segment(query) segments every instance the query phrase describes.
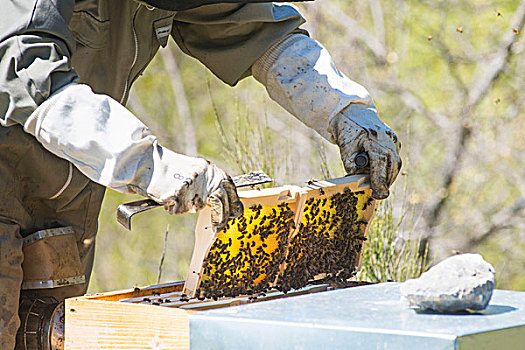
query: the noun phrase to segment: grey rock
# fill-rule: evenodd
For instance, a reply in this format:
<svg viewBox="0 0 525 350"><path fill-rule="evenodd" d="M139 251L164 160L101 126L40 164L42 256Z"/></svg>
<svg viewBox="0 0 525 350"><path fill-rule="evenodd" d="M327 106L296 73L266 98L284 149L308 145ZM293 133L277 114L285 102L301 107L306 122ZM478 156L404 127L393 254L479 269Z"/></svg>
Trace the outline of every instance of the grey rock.
<svg viewBox="0 0 525 350"><path fill-rule="evenodd" d="M404 299L408 302L410 307L423 310L431 310L439 312L450 313L468 310L482 310L486 308L492 295L495 285L495 269L478 254L462 254L447 258L424 273L417 279L408 280L401 285L401 292Z"/></svg>

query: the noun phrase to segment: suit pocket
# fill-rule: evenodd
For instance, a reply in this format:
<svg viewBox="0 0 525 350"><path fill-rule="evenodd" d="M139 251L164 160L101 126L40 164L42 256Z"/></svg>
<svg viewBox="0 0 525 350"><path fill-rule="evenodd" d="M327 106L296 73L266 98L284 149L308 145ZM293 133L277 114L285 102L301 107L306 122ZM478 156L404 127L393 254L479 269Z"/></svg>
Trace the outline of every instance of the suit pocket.
<svg viewBox="0 0 525 350"><path fill-rule="evenodd" d="M107 45L109 38L109 21L100 21L88 12L84 11L78 11L73 13L69 26L77 42L92 49L100 49Z"/></svg>

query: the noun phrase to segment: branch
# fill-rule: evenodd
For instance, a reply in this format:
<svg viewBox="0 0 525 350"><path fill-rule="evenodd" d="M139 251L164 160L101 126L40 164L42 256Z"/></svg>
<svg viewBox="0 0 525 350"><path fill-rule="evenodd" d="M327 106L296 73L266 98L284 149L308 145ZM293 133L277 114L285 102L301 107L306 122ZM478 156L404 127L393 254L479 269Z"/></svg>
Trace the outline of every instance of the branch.
<svg viewBox="0 0 525 350"><path fill-rule="evenodd" d="M131 108L134 114L138 116L154 133L158 138L165 140L172 140L173 135L169 135L165 130L165 129L159 122L158 118L152 118L147 111L145 106L142 103L135 91L135 89L131 89L129 94L129 98L127 102L127 106ZM171 142L170 147L177 148L177 144Z"/></svg>
<svg viewBox="0 0 525 350"><path fill-rule="evenodd" d="M197 155L197 145L195 131L193 124L191 112L180 73L174 56L169 46L167 49L159 50L165 67L170 77L170 81L176 102L177 111L179 116L179 120L182 128L185 142L185 154L194 156Z"/></svg>
<svg viewBox="0 0 525 350"><path fill-rule="evenodd" d="M468 109L472 109L488 92L492 86L492 82L498 78L503 71L509 60L510 56L512 56L512 48L515 42L519 39L519 35L516 35L513 30L517 29L520 34L523 29L525 21L525 1L522 1L513 17L511 26L504 36L500 47L487 61L478 65L479 70L478 77L473 84L469 94L468 101L465 107Z"/></svg>
<svg viewBox="0 0 525 350"><path fill-rule="evenodd" d="M437 126L444 130L450 130L452 123L447 116L431 111L417 94L393 79L389 79L388 81L379 81L375 82L375 86L378 87L386 92L397 95L406 107L424 116L434 123Z"/></svg>
<svg viewBox="0 0 525 350"><path fill-rule="evenodd" d="M525 198L518 198L515 202L511 209L505 209L502 213L498 213L499 218L496 223L493 222L485 232L480 235L469 240L465 246L470 248L475 247L483 243L496 234L504 230L512 228L515 226L512 222L516 215L524 209L525 209Z"/></svg>
<svg viewBox="0 0 525 350"><path fill-rule="evenodd" d="M372 52L377 61L381 63L386 63L386 50L384 45L374 36L368 31L358 24L354 19L347 15L337 6L330 2L325 2L323 5L325 9L325 12L335 19L346 31L347 36L358 40L364 43Z"/></svg>
<svg viewBox="0 0 525 350"><path fill-rule="evenodd" d="M450 51L449 47L445 45L442 41L438 39L434 39L433 42L434 47L436 47L447 63L448 61L447 67L451 76L452 77L463 94L467 94L468 93L466 84L461 77L459 73L457 68L459 63L473 63L464 59L460 56L455 55Z"/></svg>
<svg viewBox="0 0 525 350"><path fill-rule="evenodd" d="M507 65L512 55L512 47L519 37L512 31L517 28L520 33L523 28L525 20L525 0L523 0L519 6L513 18L511 27L504 36L500 46L487 62L479 62L477 72L474 82L467 91L467 99L465 103L462 107L461 122L458 133L459 135L453 152L447 163L446 169L442 186L443 190L440 199L427 211L429 212L427 224L427 228L430 234L432 230L436 225L445 205L449 198L452 185L459 170L461 162L465 153L465 148L472 132L472 121L473 111L486 95Z"/></svg>
<svg viewBox="0 0 525 350"><path fill-rule="evenodd" d="M386 40L385 35L385 27L383 11L379 0L368 0L371 12L374 25L375 34L382 47L384 48Z"/></svg>
<svg viewBox="0 0 525 350"><path fill-rule="evenodd" d="M158 284L160 283L162 275L163 265L165 257L167 245L169 229L170 225L168 224L165 232L163 250L161 256L158 270L157 283Z"/></svg>

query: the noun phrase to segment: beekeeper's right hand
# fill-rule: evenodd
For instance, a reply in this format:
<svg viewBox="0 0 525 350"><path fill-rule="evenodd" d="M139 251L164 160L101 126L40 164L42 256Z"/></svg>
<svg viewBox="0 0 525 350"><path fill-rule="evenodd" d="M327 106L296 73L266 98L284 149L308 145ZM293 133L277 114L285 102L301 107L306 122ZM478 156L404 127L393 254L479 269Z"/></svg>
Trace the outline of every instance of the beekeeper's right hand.
<svg viewBox="0 0 525 350"><path fill-rule="evenodd" d="M207 204L211 207L211 218L213 226L218 230L222 229L230 218L239 217L243 212L243 206L239 199L235 186L230 176L214 164L203 158L191 157L176 153L159 145L155 142L153 146L153 174L144 194L163 205L170 214L183 214L189 212L195 212L201 209ZM141 188L139 192L144 192Z"/></svg>

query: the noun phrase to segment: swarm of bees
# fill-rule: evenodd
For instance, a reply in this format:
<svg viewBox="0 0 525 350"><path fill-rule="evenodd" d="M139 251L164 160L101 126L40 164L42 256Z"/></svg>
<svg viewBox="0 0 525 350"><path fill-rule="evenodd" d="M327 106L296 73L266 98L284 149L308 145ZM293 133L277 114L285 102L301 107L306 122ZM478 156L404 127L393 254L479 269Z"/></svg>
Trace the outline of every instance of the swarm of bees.
<svg viewBox="0 0 525 350"><path fill-rule="evenodd" d="M366 239L364 229L368 222L359 219L358 200L365 192L352 193L347 187L343 193L338 193L329 198L311 198L307 201L304 214L301 220L297 234L292 238L286 262L286 266L279 281L278 289L284 291L292 289L298 289L305 286L312 281L344 282L354 275L363 243ZM368 205L366 200L363 207Z"/></svg>
<svg viewBox="0 0 525 350"><path fill-rule="evenodd" d="M203 272L200 289L198 293L199 299L225 297L233 297L243 294L253 294L265 292L275 281L279 273L279 266L284 260L289 233L294 224L293 218L294 214L287 203L282 203L274 206L266 206L256 205L245 210L244 215L237 219L231 220L221 232L203 263Z"/></svg>
<svg viewBox="0 0 525 350"><path fill-rule="evenodd" d="M248 295L255 298L271 289L287 292L293 289L298 289L312 283L336 282L345 281L355 274L364 242L367 223L363 218L363 212L372 204L371 190L352 192L348 187L339 192L326 195L322 189L306 201L302 214L298 218L288 202L283 201L277 204L264 206L257 204L245 209L243 217L231 220L219 234L203 262L201 274L201 283L196 295L201 301L208 298L235 297L241 295Z"/></svg>

